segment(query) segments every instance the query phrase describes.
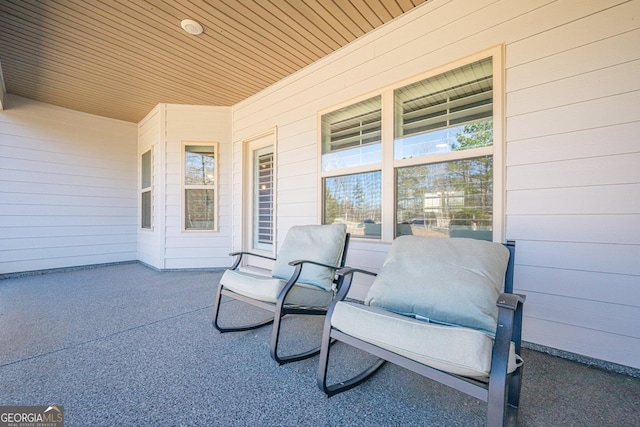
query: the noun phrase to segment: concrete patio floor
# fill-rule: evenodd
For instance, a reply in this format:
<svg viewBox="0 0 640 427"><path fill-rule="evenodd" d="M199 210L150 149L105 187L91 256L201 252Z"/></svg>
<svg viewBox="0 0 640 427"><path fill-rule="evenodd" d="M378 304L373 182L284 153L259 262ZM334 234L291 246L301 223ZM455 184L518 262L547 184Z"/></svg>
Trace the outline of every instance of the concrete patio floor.
<svg viewBox="0 0 640 427"><path fill-rule="evenodd" d="M329 399L315 386L318 357L279 367L269 356L269 327L247 332L220 334L211 326L211 307L220 273L196 271L157 272L142 265L135 263L11 278L0 280L0 405L63 405L66 426L393 426L408 425L439 426L483 426L486 404L389 364L367 383ZM530 350L524 350L525 366L519 421L520 426L640 426L640 379L607 371ZM286 319L283 347L303 346L320 339L321 318ZM365 365L369 357L337 343L334 375L348 375L348 371ZM249 309L255 317L261 314L241 303L228 301L223 306L224 314L236 321Z"/></svg>

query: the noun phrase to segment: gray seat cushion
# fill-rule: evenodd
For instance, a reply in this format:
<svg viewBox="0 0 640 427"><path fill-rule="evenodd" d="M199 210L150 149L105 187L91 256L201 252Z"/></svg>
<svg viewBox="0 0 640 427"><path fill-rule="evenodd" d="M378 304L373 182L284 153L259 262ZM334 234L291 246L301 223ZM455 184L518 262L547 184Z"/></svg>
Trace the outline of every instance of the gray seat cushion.
<svg viewBox="0 0 640 427"><path fill-rule="evenodd" d="M261 301L276 303L279 295L287 282L286 280L234 270L226 270L220 281L224 287L242 295ZM302 284L296 284L288 295L284 303L296 305L302 305L318 307L326 307L331 301L333 296L333 292L324 290L314 286Z"/></svg>
<svg viewBox="0 0 640 427"><path fill-rule="evenodd" d="M342 224L332 225L309 225L292 227L287 234L279 252L270 276L261 275L235 270L226 270L220 282L224 287L237 293L261 301L275 303L287 282L293 275L295 268L287 263L296 260L309 260L337 267L340 263L346 239L346 225ZM303 265L300 277L287 296L285 303L289 304L313 307L327 307L333 298L332 285L336 270L307 263Z"/></svg>
<svg viewBox="0 0 640 427"><path fill-rule="evenodd" d="M432 324L387 311L378 307L368 306L351 302L342 301L337 303L331 318L331 323L333 327L349 335L431 367L458 375L483 379L490 375L493 341L490 336L475 329ZM508 372L513 372L521 362L515 351L512 343L509 357Z"/></svg>
<svg viewBox="0 0 640 427"><path fill-rule="evenodd" d="M332 224L330 225L316 225L294 226L288 232L282 244L272 271L272 276L279 279L288 280L292 275L295 269L287 263L295 260L309 260L333 266L339 266L346 238L346 224ZM335 270L309 264L305 264L302 269L301 275L297 282L314 286L326 290L331 290L335 274Z"/></svg>
<svg viewBox="0 0 640 427"><path fill-rule="evenodd" d="M476 329L491 334L495 334L498 310L496 304L498 296L503 290L505 274L510 253L502 244L478 240L462 238L434 238L414 236L402 236L395 239L380 272L369 290L364 304L380 307L392 312L440 324L466 327Z"/></svg>

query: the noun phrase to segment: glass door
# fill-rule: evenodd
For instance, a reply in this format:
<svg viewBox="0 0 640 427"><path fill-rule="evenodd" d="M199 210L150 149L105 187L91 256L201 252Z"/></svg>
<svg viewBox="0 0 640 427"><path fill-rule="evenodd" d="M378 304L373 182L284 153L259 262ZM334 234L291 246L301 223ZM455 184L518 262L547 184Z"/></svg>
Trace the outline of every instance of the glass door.
<svg viewBox="0 0 640 427"><path fill-rule="evenodd" d="M253 208L252 221L252 248L257 250L272 251L274 239L274 155L273 146L272 145L253 150L253 197L252 204Z"/></svg>

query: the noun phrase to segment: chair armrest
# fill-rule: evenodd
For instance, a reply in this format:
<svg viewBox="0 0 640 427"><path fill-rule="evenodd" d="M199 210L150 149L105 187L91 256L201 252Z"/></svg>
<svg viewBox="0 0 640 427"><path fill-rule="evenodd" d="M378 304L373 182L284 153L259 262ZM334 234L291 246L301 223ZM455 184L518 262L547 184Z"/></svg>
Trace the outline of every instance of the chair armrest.
<svg viewBox="0 0 640 427"><path fill-rule="evenodd" d="M331 265L309 260L295 260L288 263L290 265L295 267L294 275L293 275L292 279L295 278L294 282L299 276L301 272L302 268L304 264L310 264L331 269L333 270L337 270L341 268L341 266L337 266ZM342 278L339 276L334 276L332 288L335 292L341 287L342 283Z"/></svg>
<svg viewBox="0 0 640 427"><path fill-rule="evenodd" d="M339 270L338 270L337 274L341 276L353 275L355 273L360 273L375 276L377 276L377 273L366 270L353 267L344 267Z"/></svg>
<svg viewBox="0 0 640 427"><path fill-rule="evenodd" d="M526 295L506 293L501 293L498 298L496 305L498 306L498 323L496 333L496 342L503 338L509 341L516 340L516 345L520 346L519 339L521 333L523 305L526 299Z"/></svg>
<svg viewBox="0 0 640 427"><path fill-rule="evenodd" d="M501 293L498 298L497 303L498 308L504 308L509 309L514 311L518 308L518 304L524 304L526 297L525 295L508 293Z"/></svg>
<svg viewBox="0 0 640 427"><path fill-rule="evenodd" d="M345 299L347 295L351 285L354 273L360 273L375 276L378 274L367 270L347 266L347 267L340 268L337 272L337 292L332 305L336 303Z"/></svg>
<svg viewBox="0 0 640 427"><path fill-rule="evenodd" d="M260 254L253 253L244 251L237 251L239 252L235 252L229 253L229 256L236 256L236 258L233 264L229 269L232 270L236 270L240 264L243 255L253 256L266 259L273 260L275 261L276 258Z"/></svg>
<svg viewBox="0 0 640 427"><path fill-rule="evenodd" d="M497 302L498 310L498 319L492 355L492 378L494 372L498 372L498 377L506 375L507 370L510 344L514 342L516 354L521 355L521 343L522 325L523 305L527 296L519 294L503 293L499 295Z"/></svg>
<svg viewBox="0 0 640 427"><path fill-rule="evenodd" d="M310 264L319 266L331 269L336 270L341 267L322 263L310 260L293 260L288 263L288 265L295 267L294 271L292 275L287 282L281 291L278 300L278 304L283 304L286 297L297 281L301 274L303 266L306 264ZM334 281L335 284L335 278Z"/></svg>
<svg viewBox="0 0 640 427"><path fill-rule="evenodd" d="M250 252L242 251L237 251L239 252L235 252L229 253L229 256L248 255L254 256L258 257L272 260L276 260L276 258L260 254L258 254Z"/></svg>
<svg viewBox="0 0 640 427"><path fill-rule="evenodd" d="M292 266L298 266L296 265L307 263L315 265L332 269L336 270L340 268L340 266L335 266L309 260L294 260L287 263Z"/></svg>

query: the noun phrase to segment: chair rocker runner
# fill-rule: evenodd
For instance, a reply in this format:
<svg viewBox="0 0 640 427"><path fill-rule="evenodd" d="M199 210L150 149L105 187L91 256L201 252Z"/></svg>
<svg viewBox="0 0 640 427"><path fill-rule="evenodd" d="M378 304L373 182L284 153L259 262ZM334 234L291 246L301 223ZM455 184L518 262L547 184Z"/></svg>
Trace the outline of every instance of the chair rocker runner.
<svg viewBox="0 0 640 427"><path fill-rule="evenodd" d="M395 239L379 274L355 268L342 268L337 275L344 278L341 288L329 308L325 319L317 381L319 388L329 396L349 390L365 381L388 361L466 393L488 403L487 426L501 426L517 420L522 371L521 338L523 295L513 294L513 280L515 243L502 244L463 238L435 238L412 236L403 236ZM336 340L365 351L379 358L374 364L357 376L331 385L327 384L331 343ZM355 273L376 276L363 304L344 301Z"/></svg>
<svg viewBox="0 0 640 427"><path fill-rule="evenodd" d="M270 348L271 357L280 364L306 359L319 353L319 347L298 354L283 356L278 354L278 346L282 317L288 314L325 315L330 304L343 279L336 276L336 271L344 266L349 242L349 235L344 224L321 225L294 226L288 232L276 258L261 255L248 252L236 252L229 255L237 257L232 267L223 274L217 289L213 312L213 325L220 333L250 330L273 324ZM274 313L274 317L258 323L234 327L221 326L219 321L220 309L223 295L258 307ZM239 270L243 256L255 256L275 261L270 276L253 274Z"/></svg>

